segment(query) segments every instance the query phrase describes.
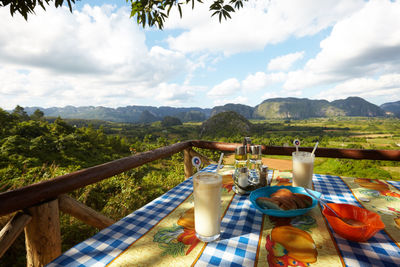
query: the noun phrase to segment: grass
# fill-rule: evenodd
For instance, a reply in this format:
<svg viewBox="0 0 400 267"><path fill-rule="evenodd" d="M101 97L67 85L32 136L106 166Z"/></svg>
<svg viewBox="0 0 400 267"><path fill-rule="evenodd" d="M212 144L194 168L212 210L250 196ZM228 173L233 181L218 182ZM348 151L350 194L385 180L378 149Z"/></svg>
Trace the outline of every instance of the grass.
<svg viewBox="0 0 400 267"><path fill-rule="evenodd" d="M388 171L391 175L393 179L393 180L397 180L400 181L400 166L386 166L382 167L382 169Z"/></svg>

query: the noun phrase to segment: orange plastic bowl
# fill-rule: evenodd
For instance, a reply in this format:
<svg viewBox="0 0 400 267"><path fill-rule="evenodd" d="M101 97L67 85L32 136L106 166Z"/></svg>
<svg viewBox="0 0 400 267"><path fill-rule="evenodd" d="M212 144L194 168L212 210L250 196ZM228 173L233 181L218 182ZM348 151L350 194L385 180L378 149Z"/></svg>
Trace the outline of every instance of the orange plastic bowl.
<svg viewBox="0 0 400 267"><path fill-rule="evenodd" d="M380 215L376 213L363 208L358 207L353 205L347 204L328 203L329 207L330 207L338 214L343 218L355 220L364 224L360 226L351 225L343 221L335 216L332 211L325 207L322 212L335 232L345 239L358 242L364 242L371 238L374 234L386 227L380 218Z"/></svg>

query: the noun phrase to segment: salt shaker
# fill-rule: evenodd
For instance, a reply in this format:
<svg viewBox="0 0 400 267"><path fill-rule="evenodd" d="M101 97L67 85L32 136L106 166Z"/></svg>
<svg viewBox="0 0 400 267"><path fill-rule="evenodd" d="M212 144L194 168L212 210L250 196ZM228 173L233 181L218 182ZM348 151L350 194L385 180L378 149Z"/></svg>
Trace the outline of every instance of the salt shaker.
<svg viewBox="0 0 400 267"><path fill-rule="evenodd" d="M239 169L238 185L242 188L246 188L249 185L248 176L247 168L243 167Z"/></svg>

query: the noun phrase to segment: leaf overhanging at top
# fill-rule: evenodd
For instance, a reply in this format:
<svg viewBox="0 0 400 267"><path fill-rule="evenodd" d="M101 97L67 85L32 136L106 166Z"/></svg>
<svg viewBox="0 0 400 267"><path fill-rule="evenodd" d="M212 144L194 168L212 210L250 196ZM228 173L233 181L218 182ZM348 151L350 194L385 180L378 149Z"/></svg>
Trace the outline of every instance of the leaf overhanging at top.
<svg viewBox="0 0 400 267"><path fill-rule="evenodd" d="M131 12L130 17L136 16L136 22L144 28L147 26L151 27L155 25L160 29L163 29L165 21L168 17L172 8L177 8L181 19L183 15L182 8L182 4L191 4L193 10L195 7L195 2L203 4L203 0L126 0L127 3L131 2ZM75 2L80 0L0 0L0 7L4 7L9 6L11 15L18 13L22 15L28 21L28 15L33 14L37 5L46 11L46 5L50 5L53 1L56 8L62 6L66 3L71 13L72 11L72 7ZM222 16L226 20L231 18L231 13L243 7L243 2L247 2L249 0L214 0L208 9L213 12L211 16L218 15L220 23L222 20Z"/></svg>

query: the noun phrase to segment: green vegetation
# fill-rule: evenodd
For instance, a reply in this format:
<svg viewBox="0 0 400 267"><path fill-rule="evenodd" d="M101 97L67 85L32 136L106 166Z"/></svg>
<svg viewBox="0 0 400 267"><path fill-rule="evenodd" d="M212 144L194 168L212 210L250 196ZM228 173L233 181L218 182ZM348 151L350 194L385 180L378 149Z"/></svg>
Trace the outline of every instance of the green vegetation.
<svg viewBox="0 0 400 267"><path fill-rule="evenodd" d="M179 132L173 126L164 131L159 129L162 126L105 124L104 126L95 121L96 128L89 122L74 120L70 123L58 118L50 122L46 121L38 114L29 117L22 108L18 107L10 114L0 108L0 190L5 191L14 189L43 180L52 178L85 168L137 153L150 150L180 141L174 137ZM71 196L85 204L106 215L117 220L123 217L159 196L183 181L184 177L183 166L183 155L179 153L168 158L144 165L103 181L72 192ZM63 247L64 251L94 234L98 231L86 225L67 215L62 215L61 220ZM26 265L23 234L0 260L0 266L19 266ZM1 227L7 222L11 215L0 218ZM74 127L75 123L89 125L84 127ZM127 137L121 137L119 133L125 131ZM160 132L163 136L151 135Z"/></svg>
<svg viewBox="0 0 400 267"><path fill-rule="evenodd" d="M235 137L240 137L249 135L252 127L252 124L244 117L235 112L231 111L222 112L217 114L202 124L201 135L212 139L223 137L228 138Z"/></svg>
<svg viewBox="0 0 400 267"><path fill-rule="evenodd" d="M29 116L22 107L17 106L11 114L0 108L0 191L6 191L123 157L186 140L195 139L228 142L242 142L244 135L251 136L254 143L267 145L290 146L295 138L300 139L303 146L313 146L318 140L321 147L357 148L372 149L400 149L400 120L393 118L340 117L300 120L285 120L251 121L233 112L220 113L203 123L189 123L179 124L176 117L150 123L133 124L77 119L45 118L40 111L35 111ZM81 202L114 219L120 219L182 182L184 178L182 152L169 157L131 170L103 181L72 192L70 195ZM317 158L315 164L315 173L371 178L400 179L400 162ZM98 231L68 216L63 214L61 218L62 227L63 249L67 249L93 235ZM23 234L18 240L0 260L0 266L25 266L25 254ZM199 152L217 161L221 152L204 150ZM10 216L0 217L0 225L4 225Z"/></svg>
<svg viewBox="0 0 400 267"><path fill-rule="evenodd" d="M161 126L166 127L180 125L182 125L182 123L178 118L170 116L166 116L162 119L161 124Z"/></svg>

